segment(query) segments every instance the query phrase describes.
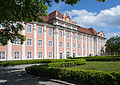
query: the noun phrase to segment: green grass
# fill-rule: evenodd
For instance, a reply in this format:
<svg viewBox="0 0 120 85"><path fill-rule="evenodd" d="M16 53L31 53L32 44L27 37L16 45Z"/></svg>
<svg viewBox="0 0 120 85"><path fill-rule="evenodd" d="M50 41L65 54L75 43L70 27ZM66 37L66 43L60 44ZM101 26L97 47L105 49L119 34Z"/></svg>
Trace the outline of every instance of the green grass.
<svg viewBox="0 0 120 85"><path fill-rule="evenodd" d="M87 61L85 65L78 66L72 67L69 68L78 69L87 70L91 70L104 71L115 71L120 72L120 61Z"/></svg>

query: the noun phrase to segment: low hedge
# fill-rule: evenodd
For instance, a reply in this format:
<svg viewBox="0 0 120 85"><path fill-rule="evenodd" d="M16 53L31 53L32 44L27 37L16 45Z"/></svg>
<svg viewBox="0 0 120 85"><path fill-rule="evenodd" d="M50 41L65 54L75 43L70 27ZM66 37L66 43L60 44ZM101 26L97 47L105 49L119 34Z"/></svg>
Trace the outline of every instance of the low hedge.
<svg viewBox="0 0 120 85"><path fill-rule="evenodd" d="M83 82L87 83L89 85L120 85L120 73L118 72L111 72L95 71L89 71L77 69L61 68L49 67L33 66L25 68L26 72L29 74L42 77L53 78L63 80L70 82L72 82L78 84L82 83Z"/></svg>
<svg viewBox="0 0 120 85"><path fill-rule="evenodd" d="M79 57L69 58L72 59L86 59L86 61L120 61L120 57L118 56L95 56L93 57Z"/></svg>
<svg viewBox="0 0 120 85"><path fill-rule="evenodd" d="M0 62L0 66L9 66L18 65L25 64L29 64L42 63L51 63L64 62L72 62L78 60L76 59L41 59L37 60L24 60L10 61L4 61Z"/></svg>
<svg viewBox="0 0 120 85"><path fill-rule="evenodd" d="M66 67L70 67L78 65L82 65L86 63L86 60L84 59L79 59L72 61L68 60L65 62L53 63L44 64L43 66L52 67L61 68Z"/></svg>

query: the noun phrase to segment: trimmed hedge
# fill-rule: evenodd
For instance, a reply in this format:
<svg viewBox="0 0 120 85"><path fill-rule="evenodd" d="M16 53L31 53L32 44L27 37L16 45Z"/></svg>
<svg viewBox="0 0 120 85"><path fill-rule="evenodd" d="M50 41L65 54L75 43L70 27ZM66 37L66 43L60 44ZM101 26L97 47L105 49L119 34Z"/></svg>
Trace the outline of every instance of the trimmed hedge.
<svg viewBox="0 0 120 85"><path fill-rule="evenodd" d="M55 63L51 63L45 64L42 66L52 67L61 68L66 67L70 67L78 65L82 65L86 63L86 60L84 59L78 59L73 61L69 60L65 62L61 62L57 63L59 62Z"/></svg>
<svg viewBox="0 0 120 85"><path fill-rule="evenodd" d="M120 61L120 56L96 56L92 57L79 57L69 58L72 59L86 59L86 61Z"/></svg>
<svg viewBox="0 0 120 85"><path fill-rule="evenodd" d="M9 66L18 65L25 64L29 64L42 63L51 63L64 62L72 62L78 60L76 59L42 59L38 60L24 60L10 61L4 61L0 62L0 66Z"/></svg>
<svg viewBox="0 0 120 85"><path fill-rule="evenodd" d="M72 82L78 84L82 83L83 82L87 83L89 85L120 85L120 73L118 72L111 72L95 71L90 71L75 69L62 68L48 67L34 66L29 67L25 68L26 72L29 74L42 77L53 78L63 80L70 82Z"/></svg>

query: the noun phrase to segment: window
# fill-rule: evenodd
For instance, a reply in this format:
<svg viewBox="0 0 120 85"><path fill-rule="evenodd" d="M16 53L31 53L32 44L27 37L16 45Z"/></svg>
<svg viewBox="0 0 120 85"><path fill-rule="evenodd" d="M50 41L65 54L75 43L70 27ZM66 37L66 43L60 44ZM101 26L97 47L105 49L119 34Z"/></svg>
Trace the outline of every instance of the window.
<svg viewBox="0 0 120 85"><path fill-rule="evenodd" d="M69 56L69 52L66 53L66 58L70 57Z"/></svg>
<svg viewBox="0 0 120 85"><path fill-rule="evenodd" d="M27 52L27 58L32 58L32 52Z"/></svg>
<svg viewBox="0 0 120 85"><path fill-rule="evenodd" d="M75 34L73 34L73 38L75 41Z"/></svg>
<svg viewBox="0 0 120 85"><path fill-rule="evenodd" d="M67 48L69 48L69 43L67 43Z"/></svg>
<svg viewBox="0 0 120 85"><path fill-rule="evenodd" d="M80 36L78 36L78 40L80 41Z"/></svg>
<svg viewBox="0 0 120 85"><path fill-rule="evenodd" d="M42 58L42 52L39 52L38 54L38 58Z"/></svg>
<svg viewBox="0 0 120 85"><path fill-rule="evenodd" d="M51 47L52 47L52 41L48 41L48 46Z"/></svg>
<svg viewBox="0 0 120 85"><path fill-rule="evenodd" d="M62 47L62 42L59 42L59 46Z"/></svg>
<svg viewBox="0 0 120 85"><path fill-rule="evenodd" d="M32 33L32 27L29 23L27 26L27 33Z"/></svg>
<svg viewBox="0 0 120 85"><path fill-rule="evenodd" d="M73 47L75 50L75 43L73 43Z"/></svg>
<svg viewBox="0 0 120 85"><path fill-rule="evenodd" d="M16 45L19 45L20 43L20 39L16 38L14 41L15 46Z"/></svg>
<svg viewBox="0 0 120 85"><path fill-rule="evenodd" d="M52 58L52 52L49 52L49 58Z"/></svg>
<svg viewBox="0 0 120 85"><path fill-rule="evenodd" d="M102 34L99 35L102 37Z"/></svg>
<svg viewBox="0 0 120 85"><path fill-rule="evenodd" d="M92 46L90 46L90 49L92 49Z"/></svg>
<svg viewBox="0 0 120 85"><path fill-rule="evenodd" d="M78 54L80 57L80 52Z"/></svg>
<svg viewBox="0 0 120 85"><path fill-rule="evenodd" d="M83 56L85 56L85 52L84 51Z"/></svg>
<svg viewBox="0 0 120 85"><path fill-rule="evenodd" d="M5 59L5 51L0 51L0 59Z"/></svg>
<svg viewBox="0 0 120 85"><path fill-rule="evenodd" d="M89 49L89 45L87 45L87 49Z"/></svg>
<svg viewBox="0 0 120 85"><path fill-rule="evenodd" d="M0 29L1 28L4 26L0 25Z"/></svg>
<svg viewBox="0 0 120 85"><path fill-rule="evenodd" d="M32 44L32 39L27 39L27 45L31 46Z"/></svg>
<svg viewBox="0 0 120 85"><path fill-rule="evenodd" d="M83 41L85 41L86 40L84 35L83 37Z"/></svg>
<svg viewBox="0 0 120 85"><path fill-rule="evenodd" d="M80 44L78 44L78 48L80 49Z"/></svg>
<svg viewBox="0 0 120 85"><path fill-rule="evenodd" d="M67 33L67 38L69 38L69 33Z"/></svg>
<svg viewBox="0 0 120 85"><path fill-rule="evenodd" d="M62 38L62 31L60 31L59 34L60 34L60 38Z"/></svg>
<svg viewBox="0 0 120 85"><path fill-rule="evenodd" d="M85 49L85 45L83 45L83 49Z"/></svg>
<svg viewBox="0 0 120 85"><path fill-rule="evenodd" d="M20 57L20 52L14 52L14 59L19 59Z"/></svg>
<svg viewBox="0 0 120 85"><path fill-rule="evenodd" d="M87 41L89 41L89 37L87 37Z"/></svg>
<svg viewBox="0 0 120 85"><path fill-rule="evenodd" d="M52 36L52 29L48 29L48 35L51 36Z"/></svg>
<svg viewBox="0 0 120 85"><path fill-rule="evenodd" d="M60 52L60 59L62 59L62 52Z"/></svg>
<svg viewBox="0 0 120 85"><path fill-rule="evenodd" d="M38 46L42 47L42 40L38 40Z"/></svg>
<svg viewBox="0 0 120 85"><path fill-rule="evenodd" d="M42 34L42 27L38 27L38 34Z"/></svg>

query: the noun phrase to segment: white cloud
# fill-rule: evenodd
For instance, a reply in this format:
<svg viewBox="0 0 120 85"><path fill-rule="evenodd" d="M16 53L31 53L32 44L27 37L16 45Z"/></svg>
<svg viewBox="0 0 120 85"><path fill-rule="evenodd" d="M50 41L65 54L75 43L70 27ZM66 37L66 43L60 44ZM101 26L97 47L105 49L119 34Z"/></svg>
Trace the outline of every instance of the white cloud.
<svg viewBox="0 0 120 85"><path fill-rule="evenodd" d="M118 36L120 36L120 32L116 32L114 33L106 33L105 35L107 39Z"/></svg>
<svg viewBox="0 0 120 85"><path fill-rule="evenodd" d="M120 28L120 5L117 6L109 9L101 10L100 13L97 14L96 12L89 12L86 10L72 10L68 12L70 16L71 16L74 21L77 21L78 24L82 26L89 27L93 26L106 27L113 27Z"/></svg>

